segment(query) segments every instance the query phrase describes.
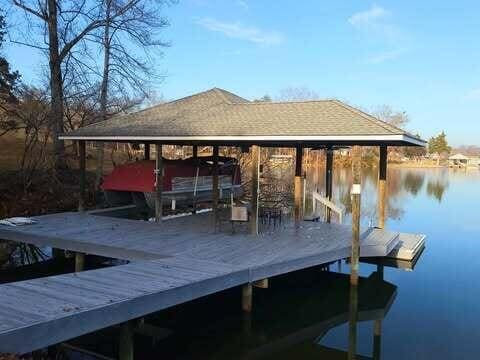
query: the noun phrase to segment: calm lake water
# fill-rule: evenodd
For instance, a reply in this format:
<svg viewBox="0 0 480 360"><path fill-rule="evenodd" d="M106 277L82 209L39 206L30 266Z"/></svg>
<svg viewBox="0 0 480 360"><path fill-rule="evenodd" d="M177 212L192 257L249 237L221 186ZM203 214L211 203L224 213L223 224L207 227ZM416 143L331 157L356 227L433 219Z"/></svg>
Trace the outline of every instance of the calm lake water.
<svg viewBox="0 0 480 360"><path fill-rule="evenodd" d="M480 203L480 172L442 169L389 169L388 228L408 232L423 233L427 235L426 247L413 271L407 271L385 267L382 281L375 265L362 263L360 269L362 278L358 292L359 304L356 353L369 358L396 359L466 359L477 358L480 335L480 287L476 275L480 273L480 217L476 209ZM135 346L136 358L197 359L345 359L349 346L349 330L348 326L349 296L348 267L344 262L341 269L334 263L327 272L314 269L272 279L268 290L254 289L254 310L251 316L245 316L240 310L240 289L234 289L173 308L147 318L148 323L158 325L164 329L156 343L146 336L137 336ZM377 170L365 171L363 182L362 207L362 222L365 227L375 220ZM82 342L106 354L115 354L115 329L83 338ZM335 199L349 207L350 170L338 170L335 175ZM374 338L375 319L381 335ZM311 181L316 177L310 176L310 187L316 187Z"/></svg>
<svg viewBox="0 0 480 360"><path fill-rule="evenodd" d="M388 175L388 229L427 234L426 247L413 271L384 267L383 281L375 265L362 263L360 267L361 280L358 292L359 304L356 353L367 358L396 359L472 359L478 356L478 342L480 338L480 285L476 276L480 273L480 217L477 209L480 203L480 170L422 169L390 169ZM240 309L240 289L233 289L164 311L148 317L146 322L162 328L156 341L147 336L137 335L135 339L135 355L136 359L345 359L350 339L348 323L350 289L348 279L349 266L343 262L340 269L333 263L328 271L313 269L271 279L270 290L254 289L253 314L245 316ZM362 183L362 225L375 224L376 210L376 170L366 170ZM118 328L111 328L73 341L106 355L115 356L118 343ZM349 209L350 170L337 170L334 179L334 197ZM317 176L309 175L309 187L316 187L314 181ZM380 336L374 337L375 324L381 329Z"/></svg>

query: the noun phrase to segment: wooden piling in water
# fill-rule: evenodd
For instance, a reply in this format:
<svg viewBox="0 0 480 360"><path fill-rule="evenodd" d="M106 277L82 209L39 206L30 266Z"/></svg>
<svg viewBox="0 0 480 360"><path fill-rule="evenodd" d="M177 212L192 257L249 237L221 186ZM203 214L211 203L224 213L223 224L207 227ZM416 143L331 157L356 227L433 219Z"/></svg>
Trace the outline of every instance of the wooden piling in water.
<svg viewBox="0 0 480 360"><path fill-rule="evenodd" d="M251 191L251 197L252 195L251 204L250 229L252 235L258 235L258 226L259 204L259 183L260 161L260 147L256 145L252 145L251 148L252 172L251 179L252 184Z"/></svg>
<svg viewBox="0 0 480 360"><path fill-rule="evenodd" d="M351 268L350 281L352 285L357 285L358 281L360 238L360 215L361 193L361 150L360 146L352 146L352 172L353 182L351 192L352 214L352 233L351 256Z"/></svg>
<svg viewBox="0 0 480 360"><path fill-rule="evenodd" d="M83 211L85 210L86 176L86 146L85 141L81 140L83 141L79 141L79 169L80 173L79 178L79 196L78 211Z"/></svg>
<svg viewBox="0 0 480 360"><path fill-rule="evenodd" d="M219 148L216 144L213 148L213 160L212 183L212 197L213 219L213 226L215 233L218 229L219 219L219 175L218 177L219 171L218 166Z"/></svg>
<svg viewBox="0 0 480 360"><path fill-rule="evenodd" d="M80 272L84 270L85 264L85 255L84 253L76 252L75 255L75 272Z"/></svg>
<svg viewBox="0 0 480 360"><path fill-rule="evenodd" d="M134 332L132 320L121 325L120 331L119 342L119 360L134 360Z"/></svg>
<svg viewBox="0 0 480 360"><path fill-rule="evenodd" d="M162 144L155 144L156 150L156 156L155 179L156 188L155 205L155 221L160 224L162 220L163 210L163 201L162 197L163 187L163 159Z"/></svg>
<svg viewBox="0 0 480 360"><path fill-rule="evenodd" d="M380 145L379 167L378 190L378 199L377 206L378 220L377 226L382 229L385 227L386 205L386 188L387 172L388 150L386 145Z"/></svg>
<svg viewBox="0 0 480 360"><path fill-rule="evenodd" d="M303 217L302 211L303 205L302 207L303 201L302 199L303 195L303 188L302 169L303 153L303 149L301 145L298 145L296 148L295 176L294 185L294 209L295 225L298 227Z"/></svg>
<svg viewBox="0 0 480 360"><path fill-rule="evenodd" d="M242 286L242 310L246 312L251 312L252 310L252 304L253 290L252 285L253 284L249 283Z"/></svg>

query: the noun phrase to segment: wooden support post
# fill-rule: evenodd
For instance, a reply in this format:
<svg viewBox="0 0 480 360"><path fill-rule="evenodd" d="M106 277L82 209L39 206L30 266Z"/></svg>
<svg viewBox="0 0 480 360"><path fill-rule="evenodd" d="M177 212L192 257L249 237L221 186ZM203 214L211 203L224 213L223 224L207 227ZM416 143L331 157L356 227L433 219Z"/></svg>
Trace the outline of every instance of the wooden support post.
<svg viewBox="0 0 480 360"><path fill-rule="evenodd" d="M81 140L83 141L79 141L79 169L80 173L79 180L79 198L78 211L85 211L85 204L86 182L86 146L85 141Z"/></svg>
<svg viewBox="0 0 480 360"><path fill-rule="evenodd" d="M163 165L162 144L155 144L156 150L156 156L155 179L156 188L155 205L155 221L160 224L162 220L163 210L163 201L162 197L163 187Z"/></svg>
<svg viewBox="0 0 480 360"><path fill-rule="evenodd" d="M374 324L373 345L373 356L372 356L374 360L380 360L381 356L381 338L382 324L382 320L375 320Z"/></svg>
<svg viewBox="0 0 480 360"><path fill-rule="evenodd" d="M325 195L328 200L332 201L333 185L333 154L334 156L333 150L331 146L326 148L326 159L325 182ZM325 219L327 223L331 223L331 208L326 207Z"/></svg>
<svg viewBox="0 0 480 360"><path fill-rule="evenodd" d="M196 213L197 201L197 189L199 172L198 163L198 146L193 144L192 149L192 158L195 165L193 168L194 170L194 175L193 173L194 179L194 188L192 209L192 213L195 214Z"/></svg>
<svg viewBox="0 0 480 360"><path fill-rule="evenodd" d="M243 311L247 312L251 312L252 310L252 302L253 292L252 285L253 284L249 283L242 286L242 307Z"/></svg>
<svg viewBox="0 0 480 360"><path fill-rule="evenodd" d="M252 145L251 150L252 171L251 180L252 184L251 191L251 197L252 195L251 204L250 229L252 235L258 235L259 231L258 226L259 204L259 184L260 162L260 148L256 145Z"/></svg>
<svg viewBox="0 0 480 360"><path fill-rule="evenodd" d="M359 259L360 255L360 215L361 193L361 150L360 146L352 146L352 168L353 182L351 191L352 213L352 232L351 255L351 271L350 280L351 284L356 286L358 282Z"/></svg>
<svg viewBox="0 0 480 360"><path fill-rule="evenodd" d="M119 342L119 360L134 360L134 331L133 322L129 321L121 325L120 331Z"/></svg>
<svg viewBox="0 0 480 360"><path fill-rule="evenodd" d="M377 208L378 218L378 222L377 226L383 229L385 226L386 204L386 191L387 169L387 145L380 145L379 167L378 190L378 199Z"/></svg>
<svg viewBox="0 0 480 360"><path fill-rule="evenodd" d="M212 197L213 219L213 228L216 233L218 229L219 219L219 175L218 162L219 152L219 148L216 144L213 148L213 160L212 183Z"/></svg>
<svg viewBox="0 0 480 360"><path fill-rule="evenodd" d="M302 175L303 147L299 145L296 148L296 156L295 171L294 194L294 205L295 225L299 226L303 216L302 211L303 184Z"/></svg>
<svg viewBox="0 0 480 360"><path fill-rule="evenodd" d="M316 191L320 193L320 180L322 175L321 172L323 173L322 171L322 167L320 163L320 151L322 150L317 150L317 176L318 180L316 186Z"/></svg>
<svg viewBox="0 0 480 360"><path fill-rule="evenodd" d="M145 143L144 146L144 160L150 160L150 143Z"/></svg>
<svg viewBox="0 0 480 360"><path fill-rule="evenodd" d="M84 270L85 264L85 255L84 253L76 252L75 255L75 272L80 272Z"/></svg>

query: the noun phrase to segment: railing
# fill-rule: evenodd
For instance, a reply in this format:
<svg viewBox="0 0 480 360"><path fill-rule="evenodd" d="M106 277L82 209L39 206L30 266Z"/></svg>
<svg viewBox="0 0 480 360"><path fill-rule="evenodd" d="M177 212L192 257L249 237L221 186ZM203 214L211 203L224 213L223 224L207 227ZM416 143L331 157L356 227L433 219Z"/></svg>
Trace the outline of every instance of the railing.
<svg viewBox="0 0 480 360"><path fill-rule="evenodd" d="M334 213L338 216L338 222L342 225L345 212L345 207L342 205L338 205L332 202L332 201L313 190L312 195L312 199L313 213L317 212L316 211L316 205L318 201L325 209L325 214L327 213L327 209Z"/></svg>

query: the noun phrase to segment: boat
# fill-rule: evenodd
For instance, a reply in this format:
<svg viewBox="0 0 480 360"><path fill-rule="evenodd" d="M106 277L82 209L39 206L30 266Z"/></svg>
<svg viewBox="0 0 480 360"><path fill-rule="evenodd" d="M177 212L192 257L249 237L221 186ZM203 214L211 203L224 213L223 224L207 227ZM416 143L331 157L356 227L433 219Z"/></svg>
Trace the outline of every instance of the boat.
<svg viewBox="0 0 480 360"><path fill-rule="evenodd" d="M188 158L183 160L175 160L163 159L163 181L162 198L164 203L170 201L173 209L177 204L190 205L197 202L206 202L212 200L213 170L213 157ZM155 160L141 160L116 166L111 173L104 177L101 187L105 195L106 202L111 206L120 206L134 203L139 207L155 208L155 195L156 191L155 176ZM226 157L218 157L219 173L219 199L228 199L232 195L236 197L241 195L241 180L240 167L236 158Z"/></svg>

